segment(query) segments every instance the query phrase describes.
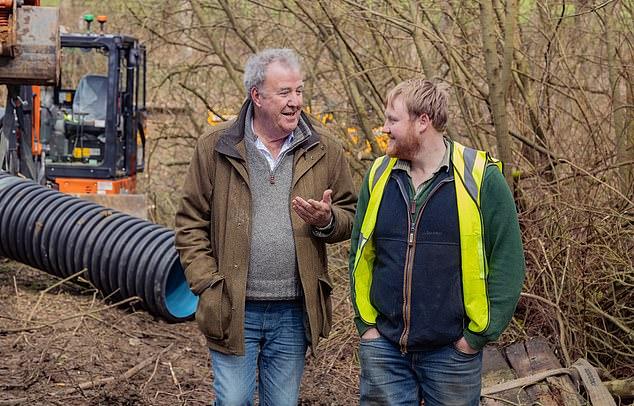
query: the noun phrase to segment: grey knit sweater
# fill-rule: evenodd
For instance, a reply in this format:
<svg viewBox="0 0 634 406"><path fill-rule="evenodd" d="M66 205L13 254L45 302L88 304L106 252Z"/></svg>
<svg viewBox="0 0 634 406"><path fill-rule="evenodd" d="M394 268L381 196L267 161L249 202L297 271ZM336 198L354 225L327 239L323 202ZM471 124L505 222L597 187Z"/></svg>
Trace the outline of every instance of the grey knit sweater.
<svg viewBox="0 0 634 406"><path fill-rule="evenodd" d="M250 264L248 273L246 294L247 300L290 300L300 297L302 293L297 271L295 246L290 215L290 195L293 172L293 148L309 135L305 131L310 131L303 122L294 133L294 139L290 148L272 170L266 159L255 145L255 137L251 128L252 113L248 112L245 124L245 137L246 157L250 179L252 212L251 233Z"/></svg>

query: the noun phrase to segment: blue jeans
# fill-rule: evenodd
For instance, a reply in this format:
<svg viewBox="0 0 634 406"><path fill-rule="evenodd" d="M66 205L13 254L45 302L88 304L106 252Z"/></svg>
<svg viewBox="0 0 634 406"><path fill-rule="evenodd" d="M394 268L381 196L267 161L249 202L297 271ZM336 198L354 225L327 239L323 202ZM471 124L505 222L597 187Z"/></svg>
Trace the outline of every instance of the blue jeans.
<svg viewBox="0 0 634 406"><path fill-rule="evenodd" d="M435 350L401 353L399 347L383 337L373 339L361 340L359 352L361 371L360 381L361 405L420 405L421 398L425 400L425 406L454 406L479 405L481 381L482 352L472 355L462 353L455 349L453 345L448 345Z"/></svg>
<svg viewBox="0 0 634 406"><path fill-rule="evenodd" d="M245 354L241 356L229 355L211 350L212 368L214 377L213 385L216 396L215 406L236 406L253 405L256 382L256 367L258 371L258 388L260 405L297 405L307 346L305 330L303 304L299 301L247 301L245 307L245 321L244 332Z"/></svg>

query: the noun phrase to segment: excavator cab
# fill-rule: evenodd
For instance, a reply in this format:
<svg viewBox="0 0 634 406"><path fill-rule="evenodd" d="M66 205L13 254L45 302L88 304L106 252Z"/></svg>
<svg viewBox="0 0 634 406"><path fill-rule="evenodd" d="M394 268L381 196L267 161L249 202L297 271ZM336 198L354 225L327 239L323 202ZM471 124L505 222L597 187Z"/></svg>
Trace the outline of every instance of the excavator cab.
<svg viewBox="0 0 634 406"><path fill-rule="evenodd" d="M44 161L47 179L55 183L61 192L92 194L119 194L136 193L136 174L144 170L144 156L146 111L145 106L146 50L135 38L122 35L87 33L86 34L61 34L61 78L60 85L43 89L41 99L41 142L49 149Z"/></svg>

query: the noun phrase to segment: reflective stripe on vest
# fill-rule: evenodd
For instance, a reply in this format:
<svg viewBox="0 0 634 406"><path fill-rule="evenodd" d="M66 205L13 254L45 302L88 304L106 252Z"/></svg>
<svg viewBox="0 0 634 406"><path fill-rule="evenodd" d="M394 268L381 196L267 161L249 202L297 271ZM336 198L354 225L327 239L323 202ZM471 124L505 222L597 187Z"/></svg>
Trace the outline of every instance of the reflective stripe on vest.
<svg viewBox="0 0 634 406"><path fill-rule="evenodd" d="M372 305L370 301L370 291L375 254L375 247L373 242L369 243L375 226L382 195L393 167L397 161L397 158L385 159L388 156L384 156L375 160L370 170L368 182L369 184L370 196L364 219L360 231L360 233L352 276L355 296L355 300L361 319L368 324L375 324L378 312ZM375 189L378 193L374 193Z"/></svg>
<svg viewBox="0 0 634 406"><path fill-rule="evenodd" d="M488 270L484 248L483 222L480 209L480 192L486 166L493 163L501 171L502 163L492 158L485 152L468 148L453 141L452 161L454 174L460 233L461 257L461 268L465 311L470 320L468 329L476 334L487 329L489 322L489 306L486 285ZM368 185L370 196L367 208L360 232L354 267L352 274L356 305L361 319L367 324L374 325L378 313L369 300L375 254L375 246L371 237L375 227L379 208L386 185L397 159L384 156L375 160L369 172Z"/></svg>

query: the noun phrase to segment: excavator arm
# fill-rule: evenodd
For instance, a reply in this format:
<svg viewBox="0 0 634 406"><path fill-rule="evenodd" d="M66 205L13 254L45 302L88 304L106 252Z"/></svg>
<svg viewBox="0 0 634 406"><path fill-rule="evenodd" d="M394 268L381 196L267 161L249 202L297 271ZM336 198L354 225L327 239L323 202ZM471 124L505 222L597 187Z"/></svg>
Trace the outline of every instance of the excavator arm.
<svg viewBox="0 0 634 406"><path fill-rule="evenodd" d="M36 121L32 115L39 112L37 106L28 105L28 99L33 100L31 85L56 85L59 79L60 57L59 12L57 8L39 7L39 0L0 0L0 84L7 85L7 97L4 114L0 121L0 168L14 174L21 173L26 176L39 181L43 181L43 173L39 173L35 158L41 151L41 146L37 139L39 134L34 125ZM25 97L27 91L31 97Z"/></svg>

